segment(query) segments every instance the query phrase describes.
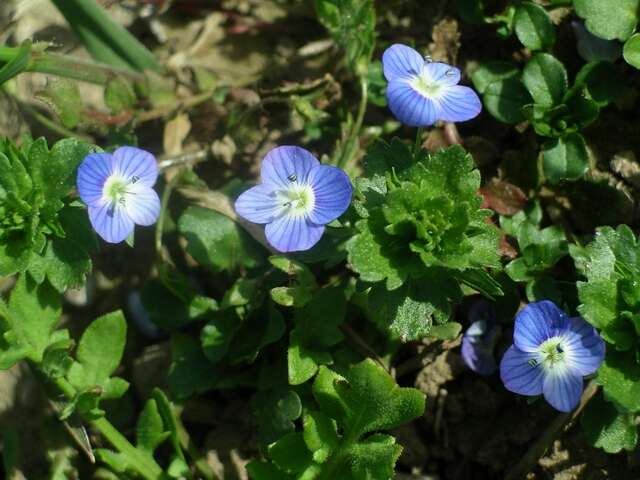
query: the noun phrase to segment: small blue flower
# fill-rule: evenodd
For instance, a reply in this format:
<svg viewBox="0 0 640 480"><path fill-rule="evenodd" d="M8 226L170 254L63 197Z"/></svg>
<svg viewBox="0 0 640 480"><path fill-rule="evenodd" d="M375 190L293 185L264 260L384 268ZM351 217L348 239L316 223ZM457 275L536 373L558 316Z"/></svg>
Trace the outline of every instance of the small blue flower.
<svg viewBox="0 0 640 480"><path fill-rule="evenodd" d="M383 53L383 70L388 83L386 93L389 107L398 120L408 126L422 127L432 125L438 120L450 122L459 122L469 120L477 116L483 108L480 99L471 88L458 85L461 76L460 70L445 63L433 62L422 57L416 50L402 44L394 44Z"/></svg>
<svg viewBox="0 0 640 480"><path fill-rule="evenodd" d="M90 221L95 231L107 242L118 243L126 239L134 229L135 224L146 226L154 224L158 218L160 210L160 202L157 194L152 188L156 181L158 174L157 164L154 156L143 150L132 147L119 147L113 154L105 153L93 153L86 156L78 169L77 188L81 199L87 205Z"/></svg>
<svg viewBox="0 0 640 480"><path fill-rule="evenodd" d="M239 215L252 222L266 225L265 232L268 243L281 252L305 251L309 249L318 242L324 231L324 225L338 218L349 206L353 189L349 178L341 169L331 166L323 165L308 151L298 146L283 146L272 149L264 158L261 168L261 184L251 188L240 195L236 201L235 208Z"/></svg>
<svg viewBox="0 0 640 480"><path fill-rule="evenodd" d="M594 328L579 317L570 318L551 301L541 301L528 305L520 311L515 320L514 343L506 352L501 361L500 368L501 378L506 388L515 393L530 396L542 395L558 411L569 412L578 405L583 389L583 377L592 374L598 369L604 358L605 348L603 340Z"/></svg>
<svg viewBox="0 0 640 480"><path fill-rule="evenodd" d="M488 376L494 373L498 367L494 355L494 347L501 333L500 327L496 320L495 310L493 304L484 299L480 299L471 306L468 316L471 324L464 334L462 341L461 354L463 359L469 368L476 373L484 376Z"/></svg>

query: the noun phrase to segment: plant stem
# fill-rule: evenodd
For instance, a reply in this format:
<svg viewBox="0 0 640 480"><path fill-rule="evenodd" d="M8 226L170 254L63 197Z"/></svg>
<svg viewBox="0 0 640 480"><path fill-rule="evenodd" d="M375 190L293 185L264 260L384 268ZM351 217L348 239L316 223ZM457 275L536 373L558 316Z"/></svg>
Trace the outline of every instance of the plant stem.
<svg viewBox="0 0 640 480"><path fill-rule="evenodd" d="M424 130L422 126L417 128L416 136L413 153L414 159L418 153L421 149L422 145L422 135Z"/></svg>
<svg viewBox="0 0 640 480"><path fill-rule="evenodd" d="M587 385L583 393L578 407L572 412L559 414L547 428L535 443L531 446L523 457L509 470L505 476L505 480L518 480L524 477L533 467L538 460L544 453L551 443L556 437L558 433L566 424L574 421L598 390L597 385L592 379Z"/></svg>
<svg viewBox="0 0 640 480"><path fill-rule="evenodd" d="M101 433L106 440L124 456L127 458L128 464L147 480L159 480L163 478L163 470L155 461L152 457L144 454L130 443L105 417L95 419L83 418ZM37 365L30 364L32 368L36 371L38 377L47 379L52 382L58 389L69 401L76 397L77 393L74 387L64 378L51 378L47 376L39 369Z"/></svg>
<svg viewBox="0 0 640 480"><path fill-rule="evenodd" d="M122 454L128 458L128 463L143 477L148 480L157 480L162 478L163 472L160 466L150 457L144 454L136 448L104 417L94 420L90 423Z"/></svg>
<svg viewBox="0 0 640 480"><path fill-rule="evenodd" d="M116 76L123 76L132 81L137 82L145 82L144 75L128 69L117 68L107 65L75 58L69 56L53 53L48 53L33 49L31 55L31 57L25 71L44 73L96 84L106 85L108 81ZM0 46L0 62L8 62L14 59L19 53L19 47L12 47Z"/></svg>
<svg viewBox="0 0 640 480"><path fill-rule="evenodd" d="M336 165L340 168L344 169L349 164L353 157L356 150L356 144L363 122L364 116L366 112L368 97L368 81L366 77L360 77L360 82L361 96L355 122L353 124L345 141L342 145L342 148Z"/></svg>

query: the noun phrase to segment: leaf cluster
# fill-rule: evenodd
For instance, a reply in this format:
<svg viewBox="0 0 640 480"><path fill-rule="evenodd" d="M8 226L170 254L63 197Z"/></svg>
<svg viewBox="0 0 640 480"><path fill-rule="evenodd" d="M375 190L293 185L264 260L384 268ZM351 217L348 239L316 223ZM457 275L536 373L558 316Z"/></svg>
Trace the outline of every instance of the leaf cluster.
<svg viewBox="0 0 640 480"><path fill-rule="evenodd" d="M85 212L79 205L64 200L74 187L75 169L85 156L93 150L92 145L73 139L65 139L58 142L49 150L44 137L36 140L24 139L19 147L6 139L0 141L0 277L27 271L40 284L47 278L58 291L80 286L91 267L89 252L95 251L97 243Z"/></svg>
<svg viewBox="0 0 640 480"><path fill-rule="evenodd" d="M269 461L253 461L246 467L252 479L259 480L308 479L306 480L393 478L395 463L402 450L393 437L379 432L397 427L421 415L424 411L425 401L424 395L414 388L399 388L388 374L371 360L367 359L351 368L344 377L325 367L321 367L313 385L313 396L318 408L306 410L303 417L303 430L287 434L268 447Z"/></svg>
<svg viewBox="0 0 640 480"><path fill-rule="evenodd" d="M375 283L369 291L369 301L372 313L380 319L391 319L390 329L401 338L416 338L429 332L433 316L439 324L447 321L451 304L461 297L460 283L471 270L484 276L483 267L499 267L497 228L486 222L491 212L481 208L481 198L477 193L480 186L480 175L471 158L460 146L454 146L431 155L423 150L414 154L400 141L395 139L389 144L379 142L370 149L365 158L365 176L357 180L354 207L360 218L356 223L357 233L347 244L349 264L363 281Z"/></svg>

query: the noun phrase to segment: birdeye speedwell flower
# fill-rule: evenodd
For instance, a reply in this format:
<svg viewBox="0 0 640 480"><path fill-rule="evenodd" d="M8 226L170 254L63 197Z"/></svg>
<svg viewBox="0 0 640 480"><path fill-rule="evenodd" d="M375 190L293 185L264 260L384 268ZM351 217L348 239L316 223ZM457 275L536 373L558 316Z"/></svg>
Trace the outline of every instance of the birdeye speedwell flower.
<svg viewBox="0 0 640 480"><path fill-rule="evenodd" d="M388 82L386 93L389 108L401 123L409 126L422 127L432 125L438 120L450 122L459 122L472 119L480 113L482 105L478 96L471 88L459 85L461 74L459 69L444 63L432 61L423 57L415 50L405 45L394 44L383 53L383 73Z"/></svg>
<svg viewBox="0 0 640 480"><path fill-rule="evenodd" d="M241 194L236 201L235 208L238 214L253 223L266 224L265 235L270 245L281 252L305 251L316 244L322 236L326 224L338 218L348 207L351 201L352 187L349 177L339 168L322 164L308 151L298 146L281 146L273 149L265 157L261 166L261 184L253 187Z"/></svg>
<svg viewBox="0 0 640 480"><path fill-rule="evenodd" d="M603 340L594 328L579 317L570 318L551 301L542 301L530 304L521 310L515 319L514 344L506 351L500 365L501 378L506 388L513 392L524 395L533 396L542 394L547 401L559 411L568 412L572 410L578 405L583 389L583 377L592 374L598 369L604 358L605 348Z"/></svg>
<svg viewBox="0 0 640 480"><path fill-rule="evenodd" d="M90 221L95 231L107 242L118 243L126 239L134 229L135 224L149 226L157 221L160 210L160 202L157 194L152 188L156 181L158 174L157 162L153 155L141 149L126 146L118 148L113 154L103 152L88 154L78 168L77 187L81 199L87 205Z"/></svg>
<svg viewBox="0 0 640 480"><path fill-rule="evenodd" d="M494 306L485 299L479 299L471 306L468 317L471 324L464 334L462 339L461 354L464 361L471 370L483 376L488 376L494 373L497 369L497 365L493 351L496 343L500 335L501 330L496 318L496 314Z"/></svg>

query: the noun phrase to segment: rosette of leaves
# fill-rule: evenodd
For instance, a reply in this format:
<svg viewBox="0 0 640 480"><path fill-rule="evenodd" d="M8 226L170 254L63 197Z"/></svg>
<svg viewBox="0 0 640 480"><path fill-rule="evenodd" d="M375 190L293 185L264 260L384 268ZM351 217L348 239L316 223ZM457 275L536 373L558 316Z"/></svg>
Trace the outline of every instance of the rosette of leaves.
<svg viewBox="0 0 640 480"><path fill-rule="evenodd" d="M310 407L304 413L302 430L288 433L269 446L268 453L270 461L253 461L246 467L253 480L292 479L324 480L335 479L380 479L393 478L395 464L402 450L393 437L379 432L397 427L423 414L426 397L419 391L412 388L400 388L385 371L371 360L367 359L351 368L344 377L323 366L316 377L312 390L318 409Z"/></svg>
<svg viewBox="0 0 640 480"><path fill-rule="evenodd" d="M27 271L40 284L46 279L59 291L82 285L85 276L91 269L89 253L97 248L95 236L90 226L86 213L80 204L65 199L74 187L76 167L93 148L90 144L73 139L65 139L57 142L50 151L44 138L34 140L24 139L19 148L8 139L0 140L0 277Z"/></svg>
<svg viewBox="0 0 640 480"><path fill-rule="evenodd" d="M606 357L598 372L597 380L603 387L606 399L613 402L614 406L609 406L607 415L600 415L600 429L625 428L631 432L636 432L633 413L637 414L640 410L640 244L631 229L624 224L614 229L610 227L599 228L593 241L585 247L573 245L569 249L579 272L587 280L577 282L580 305L578 309L583 318L597 328L607 343ZM607 451L618 451L622 448L633 448L637 441L637 433L620 437L619 446L594 435L594 442L599 440Z"/></svg>
<svg viewBox="0 0 640 480"><path fill-rule="evenodd" d="M430 333L433 323L443 324L448 321L452 305L462 298L461 281L485 293L496 295L501 294L500 288L482 268L499 266L497 229L486 221L492 212L481 208L481 199L477 193L480 186L480 175L471 158L460 146L454 146L434 154L419 150L415 155L399 140L395 139L389 144L380 142L372 147L365 159L365 177L357 180L354 207L361 218L356 223L358 233L348 242L349 264L362 281L373 283L368 289L369 312L377 323L390 329L393 334L405 340L418 338Z"/></svg>

